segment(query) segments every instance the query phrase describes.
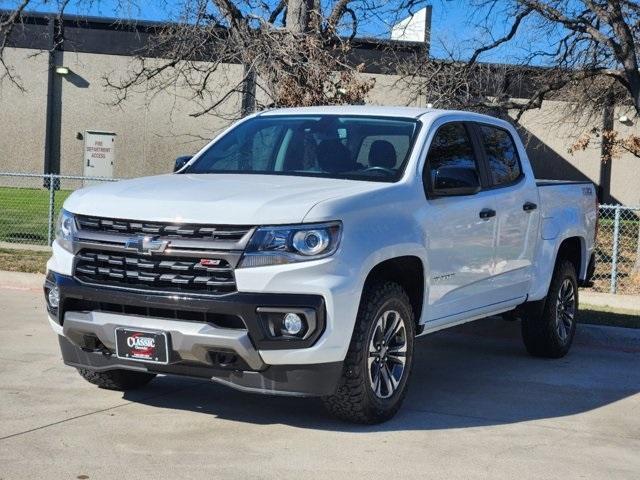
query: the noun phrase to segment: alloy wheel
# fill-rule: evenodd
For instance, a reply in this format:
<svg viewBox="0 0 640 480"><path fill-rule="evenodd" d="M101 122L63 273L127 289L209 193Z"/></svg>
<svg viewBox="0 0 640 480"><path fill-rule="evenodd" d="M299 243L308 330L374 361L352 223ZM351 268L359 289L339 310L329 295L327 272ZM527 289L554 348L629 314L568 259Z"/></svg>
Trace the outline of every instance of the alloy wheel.
<svg viewBox="0 0 640 480"><path fill-rule="evenodd" d="M376 323L369 344L368 367L368 373L371 389L378 398L385 399L391 397L399 387L405 373L407 346L407 331L404 318L396 310L387 310L381 314Z"/></svg>
<svg viewBox="0 0 640 480"><path fill-rule="evenodd" d="M561 341L565 342L569 336L575 319L576 307L576 299L574 286L570 279L565 279L559 290L556 305L556 330Z"/></svg>

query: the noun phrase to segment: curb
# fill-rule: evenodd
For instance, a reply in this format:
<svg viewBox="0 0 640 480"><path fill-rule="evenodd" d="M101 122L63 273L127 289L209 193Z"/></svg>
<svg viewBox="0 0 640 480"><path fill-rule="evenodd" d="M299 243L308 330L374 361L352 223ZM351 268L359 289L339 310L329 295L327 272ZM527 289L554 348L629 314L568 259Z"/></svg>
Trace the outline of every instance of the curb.
<svg viewBox="0 0 640 480"><path fill-rule="evenodd" d="M640 295L625 295L604 293L592 292L581 290L580 293L580 303L594 306L605 307L640 312Z"/></svg>
<svg viewBox="0 0 640 480"><path fill-rule="evenodd" d="M31 244L26 244L6 242L0 242L0 248L14 250L40 251L47 252L51 252L52 250L50 246L35 245Z"/></svg>

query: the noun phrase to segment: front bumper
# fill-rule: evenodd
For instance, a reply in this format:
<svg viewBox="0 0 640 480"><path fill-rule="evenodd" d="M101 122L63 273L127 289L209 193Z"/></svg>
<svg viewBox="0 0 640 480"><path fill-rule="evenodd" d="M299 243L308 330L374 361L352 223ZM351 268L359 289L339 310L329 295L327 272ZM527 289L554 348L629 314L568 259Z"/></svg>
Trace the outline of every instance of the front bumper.
<svg viewBox="0 0 640 480"><path fill-rule="evenodd" d="M65 363L77 367L97 370L126 369L209 378L243 390L306 396L330 394L334 392L342 371L342 361L304 365L267 365L259 351L302 349L312 346L322 334L325 327L325 307L323 298L317 295L241 293L209 298L174 295L162 295L90 286L82 284L71 277L51 272L47 279L46 289L56 284L60 293L60 302L57 310L50 309L49 314L55 329L61 334L60 343ZM115 355L115 331L117 327L167 332L170 342L169 365L163 365L119 359ZM260 310L265 308L295 308L313 316L316 327L315 331L305 339L286 340L270 338L260 317ZM206 320L233 317L241 320L243 328L221 327ZM184 319L201 318L201 322Z"/></svg>
<svg viewBox="0 0 640 480"><path fill-rule="evenodd" d="M261 371L248 371L216 368L202 364L190 363L171 363L167 365L156 365L119 359L112 355L87 351L75 345L67 337L59 336L59 342L64 363L70 366L98 371L121 369L208 379L246 392L293 396L322 396L334 393L341 375L343 366L342 362L305 365L281 365L267 366Z"/></svg>

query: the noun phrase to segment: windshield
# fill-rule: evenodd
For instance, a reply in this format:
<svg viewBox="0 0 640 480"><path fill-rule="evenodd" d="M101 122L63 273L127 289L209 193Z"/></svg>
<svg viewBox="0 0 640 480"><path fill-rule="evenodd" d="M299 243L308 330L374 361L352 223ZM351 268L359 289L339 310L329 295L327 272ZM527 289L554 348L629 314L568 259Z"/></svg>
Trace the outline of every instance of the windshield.
<svg viewBox="0 0 640 480"><path fill-rule="evenodd" d="M184 173L237 173L299 175L379 181L395 181L400 178L418 130L418 122L412 119L358 116L323 115L319 116L266 116L249 119L231 130L202 154Z"/></svg>

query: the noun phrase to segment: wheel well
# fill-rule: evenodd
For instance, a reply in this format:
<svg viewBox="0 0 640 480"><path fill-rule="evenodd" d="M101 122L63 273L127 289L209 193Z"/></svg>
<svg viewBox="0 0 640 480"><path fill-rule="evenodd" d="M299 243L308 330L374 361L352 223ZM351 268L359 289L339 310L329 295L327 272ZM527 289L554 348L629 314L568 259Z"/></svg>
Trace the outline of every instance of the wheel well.
<svg viewBox="0 0 640 480"><path fill-rule="evenodd" d="M578 237L571 237L564 240L563 241L560 246L557 255L557 260L569 260L575 267L578 278L581 272L582 258L582 240Z"/></svg>
<svg viewBox="0 0 640 480"><path fill-rule="evenodd" d="M418 257L412 256L403 256L384 261L375 266L369 273L365 282L365 288L372 283L380 281L393 281L401 285L404 289L409 297L415 317L416 324L419 322L422 312L424 296L424 271L422 262Z"/></svg>

